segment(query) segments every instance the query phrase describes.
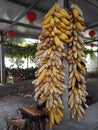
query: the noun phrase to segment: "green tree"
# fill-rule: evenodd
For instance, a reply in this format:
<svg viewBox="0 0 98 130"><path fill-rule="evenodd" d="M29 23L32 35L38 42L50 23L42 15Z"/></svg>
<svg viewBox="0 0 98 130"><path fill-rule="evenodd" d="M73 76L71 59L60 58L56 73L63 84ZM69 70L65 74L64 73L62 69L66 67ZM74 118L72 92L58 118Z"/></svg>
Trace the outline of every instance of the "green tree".
<svg viewBox="0 0 98 130"><path fill-rule="evenodd" d="M12 44L16 45L21 44L24 42L25 42L25 38L19 37L11 37L5 36L4 39L5 44Z"/></svg>
<svg viewBox="0 0 98 130"><path fill-rule="evenodd" d="M5 56L8 57L13 58L17 58L21 59L22 57L26 55L28 58L34 58L36 50L37 44L38 43L33 43L27 44L25 40L25 38L17 37L13 37L11 38L6 36L4 37L5 47Z"/></svg>

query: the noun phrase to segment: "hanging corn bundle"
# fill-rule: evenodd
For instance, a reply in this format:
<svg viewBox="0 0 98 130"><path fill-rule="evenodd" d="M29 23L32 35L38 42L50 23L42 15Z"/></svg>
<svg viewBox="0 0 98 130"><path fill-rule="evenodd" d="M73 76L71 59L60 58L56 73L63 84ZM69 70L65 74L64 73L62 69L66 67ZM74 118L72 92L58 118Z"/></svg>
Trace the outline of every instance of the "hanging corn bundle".
<svg viewBox="0 0 98 130"><path fill-rule="evenodd" d="M64 116L62 110L64 107L63 105L61 96L64 94L66 87L64 82L65 78L65 74L63 71L63 70L65 66L63 62L63 60L66 56L66 54L64 52L65 47L64 46L65 43L69 43L69 39L71 42L73 38L71 36L71 25L70 27L71 20L71 16L64 9L59 7L58 3L55 3L55 4L52 9L51 8L45 16L44 15L43 21L41 25L42 27L42 31L40 36L39 37L41 43L38 44L37 48L37 52L35 58L36 64L38 68L38 69L35 75L36 77L37 78L33 81L33 85L34 83L36 87L34 91L35 91L35 94L34 99L40 104L44 104L42 103L46 102L46 109L48 110L49 114L49 124L50 128L52 128L55 122L58 125Z"/></svg>
<svg viewBox="0 0 98 130"><path fill-rule="evenodd" d="M70 6L70 10L72 14L73 18L72 25L73 41L71 43L70 41L69 47L67 59L69 63L69 88L68 86L69 92L68 104L69 108L69 118L76 120L81 121L82 118L85 113L85 109L87 108L86 101L87 92L86 91L86 87L85 83L86 83L84 76L85 72L85 57L82 49L83 49L84 44L83 37L84 25L84 21L83 14L79 7L75 4L71 4Z"/></svg>

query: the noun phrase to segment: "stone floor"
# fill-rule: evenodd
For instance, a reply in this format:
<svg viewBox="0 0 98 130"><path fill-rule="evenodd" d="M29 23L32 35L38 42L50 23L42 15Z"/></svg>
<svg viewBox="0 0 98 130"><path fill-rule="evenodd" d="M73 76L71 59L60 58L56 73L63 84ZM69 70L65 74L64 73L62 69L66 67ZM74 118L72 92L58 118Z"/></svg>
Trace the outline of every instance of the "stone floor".
<svg viewBox="0 0 98 130"><path fill-rule="evenodd" d="M89 130L98 130L98 124L97 126L98 122L98 79L96 78L91 78L93 79L88 79L87 82L87 88L90 95L94 97L94 101L93 103L95 104L97 101L97 105L92 105L91 106L87 111L87 112L82 122L82 123L79 124L71 122L66 123L62 122L63 126L63 127L61 127L60 126L60 130L64 130L66 128L66 130L69 130L70 127L70 130L88 130L89 127ZM27 106L26 105L28 106L32 104L33 102L34 104L33 95L33 94L29 92L28 94L22 94L18 93L17 95L11 96L13 95L8 95L4 97L0 98L0 130L6 130L6 124L4 120L5 117L10 117L10 118L14 117L19 118L21 117L20 113L17 114L18 107L19 108L23 106ZM87 128L87 129L82 127L86 126ZM56 130L58 130L57 127ZM66 127L64 127L65 126L66 124ZM93 126L90 126L91 125Z"/></svg>
<svg viewBox="0 0 98 130"><path fill-rule="evenodd" d="M9 95L4 97L0 99L0 130L6 130L6 124L4 120L5 117L13 118L12 117L16 118L20 118L21 116L22 115L18 112L17 114L18 107L19 108L23 106L27 106L26 105L28 106L32 104L33 102L34 104L34 101L32 95L26 95L20 94L22 95L13 96L9 96Z"/></svg>

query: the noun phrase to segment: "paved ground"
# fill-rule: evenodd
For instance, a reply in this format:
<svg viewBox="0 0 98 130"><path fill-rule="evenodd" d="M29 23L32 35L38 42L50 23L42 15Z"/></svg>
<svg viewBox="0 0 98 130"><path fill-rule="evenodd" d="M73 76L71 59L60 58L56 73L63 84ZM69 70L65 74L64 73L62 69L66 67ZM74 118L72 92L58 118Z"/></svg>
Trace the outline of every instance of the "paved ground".
<svg viewBox="0 0 98 130"><path fill-rule="evenodd" d="M6 129L6 124L4 120L5 117L8 117L13 118L11 117L17 118L21 117L21 114L19 112L17 113L18 108L20 108L20 107L28 105L28 106L32 104L34 102L32 96L33 95L20 95L22 96L18 95L16 96L7 96L3 98L0 99L0 130L6 130L5 127Z"/></svg>
<svg viewBox="0 0 98 130"><path fill-rule="evenodd" d="M98 102L98 78L90 78L88 79L87 80L87 90L89 94L89 95L93 97L93 102Z"/></svg>
<svg viewBox="0 0 98 130"><path fill-rule="evenodd" d="M28 106L32 104L33 103L34 103L32 94L28 93L30 94L19 94L15 96L9 96L9 95L2 98L0 98L0 130L6 130L6 124L4 120L5 117L11 117L9 118L15 117L19 118L21 117L20 113L17 114L18 107L19 108L23 106L28 105ZM90 95L94 97L94 103L97 102L98 102L98 79L93 78L91 79L86 80L88 81L87 83L87 87ZM97 111L96 116L98 116L98 108L97 106ZM74 130L73 128L72 130Z"/></svg>

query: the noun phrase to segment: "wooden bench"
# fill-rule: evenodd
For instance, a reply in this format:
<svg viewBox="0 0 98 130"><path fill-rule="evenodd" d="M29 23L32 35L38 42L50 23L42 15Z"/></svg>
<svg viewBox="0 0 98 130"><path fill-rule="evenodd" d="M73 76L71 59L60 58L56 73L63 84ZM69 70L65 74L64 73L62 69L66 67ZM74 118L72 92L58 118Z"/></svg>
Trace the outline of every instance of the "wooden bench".
<svg viewBox="0 0 98 130"><path fill-rule="evenodd" d="M48 115L46 110L44 109L36 109L38 108L34 105L30 106L29 107L27 106L23 107L19 109L21 113L22 117L22 119L28 119L29 123L30 124L34 127L31 129L29 130L33 130L32 129L35 130L45 130L46 128L46 118L48 118Z"/></svg>
<svg viewBox="0 0 98 130"><path fill-rule="evenodd" d="M5 118L5 120L7 123L7 129L5 130L11 130L9 129L14 130L27 130L28 122L28 120L24 119L13 119Z"/></svg>

